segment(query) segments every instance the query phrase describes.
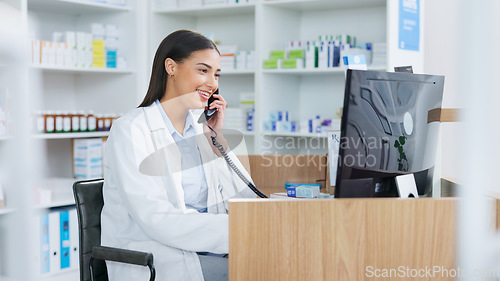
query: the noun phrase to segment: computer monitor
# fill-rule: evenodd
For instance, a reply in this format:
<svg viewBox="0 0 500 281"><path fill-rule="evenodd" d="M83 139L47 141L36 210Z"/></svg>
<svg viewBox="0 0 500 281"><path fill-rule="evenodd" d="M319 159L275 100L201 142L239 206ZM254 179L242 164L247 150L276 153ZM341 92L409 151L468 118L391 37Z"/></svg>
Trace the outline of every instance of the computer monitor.
<svg viewBox="0 0 500 281"><path fill-rule="evenodd" d="M396 175L414 174L419 196L430 196L432 191L432 181L439 130L439 118L442 101L444 82L444 76L357 70L347 70L344 103L341 125L341 134L335 191L335 197L387 197L398 196L395 180Z"/></svg>

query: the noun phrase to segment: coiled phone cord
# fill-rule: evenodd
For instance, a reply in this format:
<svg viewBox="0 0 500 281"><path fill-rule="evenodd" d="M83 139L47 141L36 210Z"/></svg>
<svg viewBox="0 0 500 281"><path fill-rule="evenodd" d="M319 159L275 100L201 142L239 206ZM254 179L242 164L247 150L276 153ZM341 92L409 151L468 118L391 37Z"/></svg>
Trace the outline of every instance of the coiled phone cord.
<svg viewBox="0 0 500 281"><path fill-rule="evenodd" d="M217 148L224 158L228 164L233 170L248 187L257 195L262 198L268 198L268 197L255 187L255 185L246 178L229 157L226 152L222 145L218 143L216 139L217 137L217 132L214 130L207 124L208 128L213 132L215 133L215 136L211 136L211 138L213 145Z"/></svg>

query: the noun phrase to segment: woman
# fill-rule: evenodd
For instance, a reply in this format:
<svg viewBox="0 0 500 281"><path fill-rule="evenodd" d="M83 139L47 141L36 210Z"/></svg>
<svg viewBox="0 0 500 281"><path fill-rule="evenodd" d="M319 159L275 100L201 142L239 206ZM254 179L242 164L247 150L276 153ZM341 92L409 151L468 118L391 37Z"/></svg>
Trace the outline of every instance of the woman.
<svg viewBox="0 0 500 281"><path fill-rule="evenodd" d="M157 274L156 281L204 280L197 252L207 252L223 254L228 252L228 227L227 202L230 197L255 197L255 195L230 168L215 147L207 140L211 134L206 124L197 124L198 117L192 113L191 109L203 109L209 97L217 90L220 71L220 55L215 44L211 40L196 32L185 30L179 30L167 36L159 46L154 59L149 89L140 106L114 122L105 148L104 159L104 185L103 189L104 205L102 212L102 245L153 253ZM108 263L109 280L147 280L149 273L147 268L113 263ZM217 113L208 121L208 125L218 132L217 141L226 146L222 132L226 102L221 96L215 95L216 101L209 105L210 109L217 109ZM229 152L229 156L249 180L250 177L233 153Z"/></svg>

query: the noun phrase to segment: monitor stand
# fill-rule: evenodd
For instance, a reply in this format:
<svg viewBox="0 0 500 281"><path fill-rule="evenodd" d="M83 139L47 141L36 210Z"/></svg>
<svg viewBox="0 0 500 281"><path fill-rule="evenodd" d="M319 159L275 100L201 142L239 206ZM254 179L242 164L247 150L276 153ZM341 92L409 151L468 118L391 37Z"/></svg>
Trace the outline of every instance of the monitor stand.
<svg viewBox="0 0 500 281"><path fill-rule="evenodd" d="M412 174L408 174L404 175L396 176L395 179L397 190L400 198L417 198L419 197L416 184L414 175Z"/></svg>

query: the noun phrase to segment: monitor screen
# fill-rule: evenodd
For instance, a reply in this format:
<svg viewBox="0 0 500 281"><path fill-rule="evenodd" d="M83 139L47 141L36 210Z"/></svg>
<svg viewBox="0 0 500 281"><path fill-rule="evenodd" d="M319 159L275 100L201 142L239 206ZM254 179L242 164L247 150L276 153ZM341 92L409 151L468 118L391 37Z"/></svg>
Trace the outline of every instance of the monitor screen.
<svg viewBox="0 0 500 281"><path fill-rule="evenodd" d="M438 141L440 108L441 108L444 83L443 76L356 70L347 70L344 103L341 127L341 135L335 191L335 197L379 197L398 196L394 180L395 175L414 174L419 195L428 196L432 190L432 178Z"/></svg>

